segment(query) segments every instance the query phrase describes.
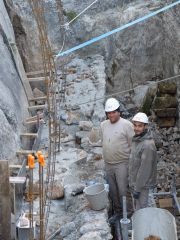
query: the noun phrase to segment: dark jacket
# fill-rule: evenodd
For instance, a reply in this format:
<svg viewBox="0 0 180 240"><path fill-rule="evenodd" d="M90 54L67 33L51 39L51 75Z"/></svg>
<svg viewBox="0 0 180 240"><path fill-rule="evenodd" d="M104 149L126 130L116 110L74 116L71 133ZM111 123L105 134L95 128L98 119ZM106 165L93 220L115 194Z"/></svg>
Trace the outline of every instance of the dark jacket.
<svg viewBox="0 0 180 240"><path fill-rule="evenodd" d="M148 131L143 134L139 135L135 135L132 140L132 144L130 157L129 164L129 187L138 192L141 192L142 189L146 189L149 188L154 187L156 183L157 167L157 153L154 141L152 135L150 131Z"/></svg>

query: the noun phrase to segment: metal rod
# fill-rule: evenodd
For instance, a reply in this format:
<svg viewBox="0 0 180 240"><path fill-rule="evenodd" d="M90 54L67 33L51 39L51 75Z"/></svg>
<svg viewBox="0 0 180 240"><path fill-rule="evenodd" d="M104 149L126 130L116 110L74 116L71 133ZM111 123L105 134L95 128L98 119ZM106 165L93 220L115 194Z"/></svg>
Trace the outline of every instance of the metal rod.
<svg viewBox="0 0 180 240"><path fill-rule="evenodd" d="M60 230L60 228L58 229L50 236L49 236L47 240L51 240L55 238L54 237L58 234L59 234Z"/></svg>
<svg viewBox="0 0 180 240"><path fill-rule="evenodd" d="M176 206L178 210L179 214L180 212L180 205L178 199L176 195L176 193L173 193L172 195Z"/></svg>
<svg viewBox="0 0 180 240"><path fill-rule="evenodd" d="M33 168L30 168L29 173L29 211L30 227L30 238L28 239L32 240L34 239L33 224L33 220L34 222L33 217Z"/></svg>
<svg viewBox="0 0 180 240"><path fill-rule="evenodd" d="M123 219L127 219L127 209L126 200L126 196L123 196Z"/></svg>
<svg viewBox="0 0 180 240"><path fill-rule="evenodd" d="M126 196L123 196L123 217L120 221L121 225L122 233L123 240L128 240L128 226L130 222L130 221L127 217L127 211L126 200Z"/></svg>
<svg viewBox="0 0 180 240"><path fill-rule="evenodd" d="M43 184L43 168L39 162L39 197L40 213L40 240L44 240L44 236L45 238L44 233L44 210L43 206L44 208L43 203L44 203L43 200L43 187L44 189Z"/></svg>
<svg viewBox="0 0 180 240"><path fill-rule="evenodd" d="M153 196L164 196L171 195L169 196L173 197L173 199L177 208L179 213L180 213L180 205L178 200L177 197L176 191L175 190L171 192L165 192L153 193Z"/></svg>
<svg viewBox="0 0 180 240"><path fill-rule="evenodd" d="M156 193L151 193L155 196L161 196L168 195L172 195L172 193L170 192L160 192Z"/></svg>

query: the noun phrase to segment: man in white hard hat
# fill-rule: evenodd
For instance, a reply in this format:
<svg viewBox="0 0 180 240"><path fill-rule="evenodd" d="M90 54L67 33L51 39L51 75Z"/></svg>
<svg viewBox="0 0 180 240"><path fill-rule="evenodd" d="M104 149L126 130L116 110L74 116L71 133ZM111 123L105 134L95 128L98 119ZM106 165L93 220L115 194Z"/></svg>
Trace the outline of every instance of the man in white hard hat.
<svg viewBox="0 0 180 240"><path fill-rule="evenodd" d="M113 204L114 216L111 218L113 222L119 217L121 216L122 212L122 196L126 196L127 192L128 180L128 166L130 150L132 138L134 134L133 125L131 122L125 119L120 116L120 105L118 101L114 98L109 98L105 104L105 112L108 119L101 123L102 141L103 152L103 156L105 163L105 169L107 178L109 185L109 191L111 200Z"/></svg>
<svg viewBox="0 0 180 240"><path fill-rule="evenodd" d="M154 188L156 183L157 165L157 153L154 141L151 132L148 128L148 118L145 113L139 112L134 116L132 120L134 127L135 134L132 140L132 144L130 157L129 164L129 185L132 190L132 194L134 199L135 206L135 210L147 207L148 205L148 198L149 190Z"/></svg>

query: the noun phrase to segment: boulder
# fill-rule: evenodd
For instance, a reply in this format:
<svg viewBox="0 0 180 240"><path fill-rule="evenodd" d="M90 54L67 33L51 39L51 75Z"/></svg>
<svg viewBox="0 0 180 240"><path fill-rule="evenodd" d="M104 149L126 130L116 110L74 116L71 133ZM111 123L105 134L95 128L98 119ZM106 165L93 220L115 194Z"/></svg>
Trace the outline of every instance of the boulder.
<svg viewBox="0 0 180 240"><path fill-rule="evenodd" d="M74 223L75 222L68 222L70 223L66 223L65 225L61 227L60 232L60 236L64 237L63 238L69 235L73 232L76 231L76 227Z"/></svg>
<svg viewBox="0 0 180 240"><path fill-rule="evenodd" d="M78 131L77 133L76 131L75 138L76 144L80 145L82 141L82 139L87 137L88 133L87 131Z"/></svg>
<svg viewBox="0 0 180 240"><path fill-rule="evenodd" d="M94 124L90 121L81 121L80 120L79 125L80 130L86 131L90 131L92 129L93 125Z"/></svg>
<svg viewBox="0 0 180 240"><path fill-rule="evenodd" d="M173 82L165 82L158 84L158 91L161 93L176 94L177 90L177 85Z"/></svg>
<svg viewBox="0 0 180 240"><path fill-rule="evenodd" d="M165 118L158 118L158 123L159 127L171 127L175 126L176 120L175 118L171 117L165 117L167 118L163 117Z"/></svg>
<svg viewBox="0 0 180 240"><path fill-rule="evenodd" d="M149 86L148 90L143 100L143 101L140 111L141 111L147 114L148 115L150 115L150 112L153 101L157 91L157 86L156 84L152 86Z"/></svg>
<svg viewBox="0 0 180 240"><path fill-rule="evenodd" d="M178 102L176 98L177 97L155 97L152 108L154 109L158 109L171 108L176 108L178 106Z"/></svg>
<svg viewBox="0 0 180 240"><path fill-rule="evenodd" d="M175 108L168 108L164 109L154 109L155 114L159 117L176 117L177 113L177 109Z"/></svg>
<svg viewBox="0 0 180 240"><path fill-rule="evenodd" d="M79 191L79 193L81 193L80 189L81 190L83 190L84 186L83 184L79 183L75 183L71 184L67 184L64 189L65 193L65 210L72 211L70 212L75 212L77 209L84 208L87 203L85 202L84 204L82 201L82 197L84 200L83 194L79 194L75 194Z"/></svg>
<svg viewBox="0 0 180 240"><path fill-rule="evenodd" d="M56 183L58 182L54 183L54 185L52 189L52 196L51 194L50 199L54 200L63 198L64 196L64 189L61 183Z"/></svg>

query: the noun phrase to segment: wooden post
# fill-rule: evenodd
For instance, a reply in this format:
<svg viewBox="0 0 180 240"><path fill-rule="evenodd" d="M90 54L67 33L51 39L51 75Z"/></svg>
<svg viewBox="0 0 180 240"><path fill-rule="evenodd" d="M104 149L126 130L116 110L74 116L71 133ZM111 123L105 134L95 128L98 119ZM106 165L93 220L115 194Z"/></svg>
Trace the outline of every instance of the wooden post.
<svg viewBox="0 0 180 240"><path fill-rule="evenodd" d="M9 168L8 161L6 160L0 160L0 239L3 240L11 240L11 208L10 193L9 174Z"/></svg>

